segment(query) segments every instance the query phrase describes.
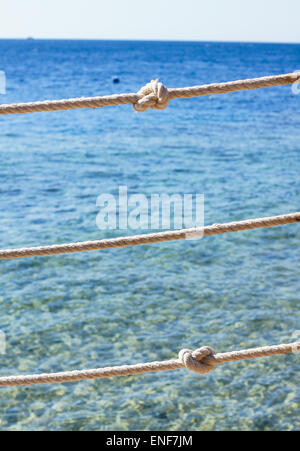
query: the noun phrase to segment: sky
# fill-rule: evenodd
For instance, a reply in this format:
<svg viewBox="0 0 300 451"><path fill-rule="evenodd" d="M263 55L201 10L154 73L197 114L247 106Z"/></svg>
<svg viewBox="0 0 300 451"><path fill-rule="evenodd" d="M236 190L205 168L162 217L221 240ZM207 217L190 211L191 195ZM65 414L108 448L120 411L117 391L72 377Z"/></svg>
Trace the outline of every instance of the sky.
<svg viewBox="0 0 300 451"><path fill-rule="evenodd" d="M157 0L0 0L0 38L24 38L99 39L181 40L279 42L300 42L300 0Z"/></svg>

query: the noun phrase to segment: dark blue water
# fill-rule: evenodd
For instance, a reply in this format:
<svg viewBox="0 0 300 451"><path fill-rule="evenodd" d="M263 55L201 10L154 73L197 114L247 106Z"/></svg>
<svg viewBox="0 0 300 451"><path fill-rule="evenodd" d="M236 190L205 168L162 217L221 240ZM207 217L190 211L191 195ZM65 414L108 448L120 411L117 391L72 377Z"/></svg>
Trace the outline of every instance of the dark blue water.
<svg viewBox="0 0 300 451"><path fill-rule="evenodd" d="M299 211L300 130L299 99L289 86L172 102L166 110L136 114L130 106L0 117L0 226L1 248L16 247L95 239L125 233L99 231L96 226L96 197L102 193L115 193L120 185L127 185L130 193L205 193L205 224ZM0 355L0 375L58 371L174 358L180 349L209 345L220 351L292 341L299 333L299 257L300 227L296 225L212 237L197 241L184 241L70 255L3 261L0 265L1 330L6 334L6 355ZM209 429L296 430L299 422L299 354L220 366L208 376L200 376L184 370L72 384L0 389L0 428L7 430L49 429L54 430L205 430ZM134 92L150 80L158 77L170 88L290 72L300 69L300 46L220 43L63 41L4 41L0 43L0 67L7 75L7 95L0 95L1 103ZM120 77L120 84L111 83L114 76Z"/></svg>

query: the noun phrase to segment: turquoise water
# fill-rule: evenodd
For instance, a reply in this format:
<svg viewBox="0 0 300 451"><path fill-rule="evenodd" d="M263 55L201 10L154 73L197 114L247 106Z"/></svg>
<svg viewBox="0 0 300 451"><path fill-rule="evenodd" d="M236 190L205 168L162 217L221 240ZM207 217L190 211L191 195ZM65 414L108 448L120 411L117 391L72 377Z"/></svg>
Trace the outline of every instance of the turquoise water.
<svg viewBox="0 0 300 451"><path fill-rule="evenodd" d="M299 330L299 257L300 227L295 225L212 237L197 241L183 241L69 255L2 261L0 265L1 330L6 334L6 355L0 355L0 375L59 371L174 358L180 349L210 345L218 352L292 341L294 332ZM127 185L130 193L205 193L205 224L287 213L299 210L299 155L300 95L293 95L289 86L172 102L165 111L135 114L131 106L0 117L0 224L1 248L68 242L122 235L125 231L103 232L96 228L96 200L100 193L116 193L119 185ZM0 389L0 429L5 430L271 430L295 430L299 428L299 355L292 355L219 366L206 377L183 370L70 384ZM117 92L134 92L150 80L159 77L169 88L295 71L300 69L300 46L220 43L39 41L4 41L0 42L0 70L6 70L8 94L0 96L1 103L98 95ZM120 84L112 84L112 76L120 77Z"/></svg>

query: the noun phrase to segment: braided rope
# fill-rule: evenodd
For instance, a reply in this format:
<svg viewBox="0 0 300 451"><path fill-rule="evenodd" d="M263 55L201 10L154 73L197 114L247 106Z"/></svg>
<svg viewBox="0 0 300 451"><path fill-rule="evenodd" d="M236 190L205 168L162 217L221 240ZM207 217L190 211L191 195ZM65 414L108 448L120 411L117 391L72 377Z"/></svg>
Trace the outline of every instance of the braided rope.
<svg viewBox="0 0 300 451"><path fill-rule="evenodd" d="M25 375L4 377L0 377L0 386L16 386L71 382L120 376L129 376L151 372L173 370L185 368L203 375L213 370L215 365L230 362L256 358L300 352L300 341L294 343L277 345L216 354L212 348L208 347L203 347L194 351L186 349L181 350L177 360L173 360L150 362L133 365L128 365L85 370L68 371L64 372L47 374Z"/></svg>
<svg viewBox="0 0 300 451"><path fill-rule="evenodd" d="M208 236L220 234L274 226L299 222L300 220L300 212L290 214L263 218L252 219L236 222L220 224L215 224L205 227L162 232L139 235L90 241L64 244L49 245L45 246L26 248L0 250L0 259L10 259L39 256L52 255L77 252L97 250L154 243L166 241L170 241L184 239L190 239L196 237Z"/></svg>
<svg viewBox="0 0 300 451"><path fill-rule="evenodd" d="M237 91L287 85L300 82L300 72L286 74L234 81L223 83L216 83L190 87L168 89L161 83L157 80L153 80L142 88L138 93L130 93L93 97L56 100L50 100L26 103L6 104L0 105L0 115L41 112L85 108L97 108L109 106L128 104L132 104L135 111L140 112L146 111L148 108L157 109L165 109L171 99L188 98L216 94L223 94Z"/></svg>

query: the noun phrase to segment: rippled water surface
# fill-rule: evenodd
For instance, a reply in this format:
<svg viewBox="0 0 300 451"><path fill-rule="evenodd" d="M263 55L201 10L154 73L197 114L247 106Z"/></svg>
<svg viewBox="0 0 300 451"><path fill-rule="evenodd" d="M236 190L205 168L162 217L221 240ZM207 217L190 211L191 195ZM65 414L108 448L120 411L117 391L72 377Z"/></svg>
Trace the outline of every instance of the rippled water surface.
<svg viewBox="0 0 300 451"><path fill-rule="evenodd" d="M174 358L180 349L209 345L220 351L292 341L300 333L299 310L299 224L218 236L195 241L182 241L94 252L0 262L0 328L6 335L6 355L0 355L0 375L58 371ZM166 110L135 114L131 106L26 115L0 116L0 226L1 248L68 242L122 235L125 231L103 232L96 228L97 196L102 193L116 193L119 185L127 185L130 193L205 193L205 224L299 211L299 158L300 95L293 95L290 86L187 100L174 100ZM219 366L205 377L184 370L71 384L0 389L0 427L4 430L206 430L210 429L295 430L299 428L299 356L292 355ZM295 71L300 68L300 46L216 43L33 41L0 41L0 67L7 75L7 95L0 95L0 103L98 95L120 92L134 92L151 79L159 77L169 88ZM114 76L120 77L120 84L111 83Z"/></svg>

